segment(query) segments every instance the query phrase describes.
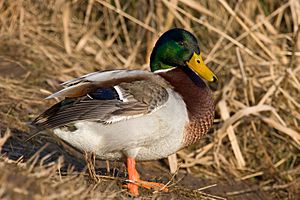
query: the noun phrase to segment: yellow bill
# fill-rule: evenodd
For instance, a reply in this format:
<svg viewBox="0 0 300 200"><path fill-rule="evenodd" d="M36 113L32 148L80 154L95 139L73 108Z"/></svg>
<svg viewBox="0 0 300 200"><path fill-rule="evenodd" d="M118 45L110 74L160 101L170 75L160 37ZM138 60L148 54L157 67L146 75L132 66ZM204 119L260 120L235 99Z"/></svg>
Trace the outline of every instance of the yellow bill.
<svg viewBox="0 0 300 200"><path fill-rule="evenodd" d="M192 69L193 71L206 80L210 82L214 82L218 80L217 76L206 66L202 58L202 53L199 54L199 55L194 52L194 53L191 59L188 61L187 62L188 67Z"/></svg>

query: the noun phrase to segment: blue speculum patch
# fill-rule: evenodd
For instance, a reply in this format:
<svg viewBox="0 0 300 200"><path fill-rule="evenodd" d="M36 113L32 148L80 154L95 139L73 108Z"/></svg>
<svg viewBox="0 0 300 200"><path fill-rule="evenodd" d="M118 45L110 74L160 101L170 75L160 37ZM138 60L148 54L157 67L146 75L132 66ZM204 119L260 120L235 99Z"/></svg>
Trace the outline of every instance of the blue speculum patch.
<svg viewBox="0 0 300 200"><path fill-rule="evenodd" d="M91 97L91 98L99 100L108 100L119 99L119 97L117 91L113 88L99 88L93 92L87 94Z"/></svg>

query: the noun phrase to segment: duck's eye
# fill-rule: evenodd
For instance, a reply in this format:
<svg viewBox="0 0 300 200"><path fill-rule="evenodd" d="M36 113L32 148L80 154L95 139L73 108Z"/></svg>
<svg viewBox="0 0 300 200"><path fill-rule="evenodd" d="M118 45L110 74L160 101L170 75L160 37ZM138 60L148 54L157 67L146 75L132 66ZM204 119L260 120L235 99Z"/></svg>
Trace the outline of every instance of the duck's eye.
<svg viewBox="0 0 300 200"><path fill-rule="evenodd" d="M200 64L201 61L198 59L195 61Z"/></svg>
<svg viewBox="0 0 300 200"><path fill-rule="evenodd" d="M184 46L184 42L182 41L180 41L178 42L180 46Z"/></svg>

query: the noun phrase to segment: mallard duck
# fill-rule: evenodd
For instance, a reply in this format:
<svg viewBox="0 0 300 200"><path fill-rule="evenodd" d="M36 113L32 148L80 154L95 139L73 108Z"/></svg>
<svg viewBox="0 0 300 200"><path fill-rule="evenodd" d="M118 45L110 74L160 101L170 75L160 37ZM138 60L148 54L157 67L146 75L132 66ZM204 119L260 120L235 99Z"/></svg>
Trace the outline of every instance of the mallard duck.
<svg viewBox="0 0 300 200"><path fill-rule="evenodd" d="M127 164L129 182L127 186L132 195L138 196L138 186L149 188L165 188L164 184L141 181L135 166L136 161L144 161L165 158L181 149L198 141L208 130L212 125L214 117L214 106L212 93L202 78L210 82L215 82L218 77L204 64L196 38L193 34L183 29L175 28L164 33L157 41L150 57L150 64L151 72L140 70L115 70L91 73L62 84L65 88L51 95L47 99L58 97L65 98L47 110L34 120L33 124L40 130L45 129L53 129L54 134L63 141L81 152L93 152L97 159L123 161Z"/></svg>

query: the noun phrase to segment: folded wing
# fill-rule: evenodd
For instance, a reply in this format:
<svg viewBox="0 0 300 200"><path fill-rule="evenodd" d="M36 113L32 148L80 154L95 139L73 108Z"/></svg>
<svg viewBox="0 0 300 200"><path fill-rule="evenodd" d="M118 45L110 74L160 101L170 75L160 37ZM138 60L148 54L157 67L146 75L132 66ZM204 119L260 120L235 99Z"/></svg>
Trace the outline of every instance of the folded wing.
<svg viewBox="0 0 300 200"><path fill-rule="evenodd" d="M152 73L139 70L114 70L116 71L111 71L92 73L76 79L63 83L64 89L48 97L50 98L57 97L64 97L65 99L51 107L33 121L33 125L40 129L53 128L65 125L82 120L95 121L106 124L109 123L115 123L124 120L149 114L163 106L168 101L168 93L166 89L169 85L159 76Z"/></svg>

